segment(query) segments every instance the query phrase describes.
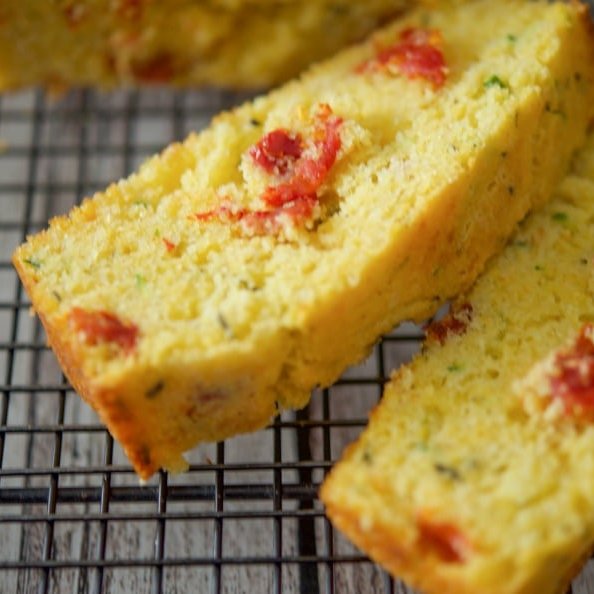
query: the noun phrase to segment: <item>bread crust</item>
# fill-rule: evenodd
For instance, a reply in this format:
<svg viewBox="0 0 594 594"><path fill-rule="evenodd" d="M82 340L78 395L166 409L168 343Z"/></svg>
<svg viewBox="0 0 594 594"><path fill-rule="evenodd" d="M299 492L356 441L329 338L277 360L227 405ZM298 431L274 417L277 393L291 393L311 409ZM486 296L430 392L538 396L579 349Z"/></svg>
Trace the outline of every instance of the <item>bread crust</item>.
<svg viewBox="0 0 594 594"><path fill-rule="evenodd" d="M117 395L108 390L98 390L84 373L84 363L80 351L73 348L70 342L71 332L67 327L65 319L62 325L51 324L43 311L37 311L39 318L45 330L48 344L56 356L64 373L75 390L95 411L101 420L109 429L114 438L119 442L142 480L148 479L159 467L146 454L141 447L135 427L129 423L124 411L117 406ZM25 289L29 295L34 294L34 280L23 267L21 261L14 256L13 263L22 280Z"/></svg>

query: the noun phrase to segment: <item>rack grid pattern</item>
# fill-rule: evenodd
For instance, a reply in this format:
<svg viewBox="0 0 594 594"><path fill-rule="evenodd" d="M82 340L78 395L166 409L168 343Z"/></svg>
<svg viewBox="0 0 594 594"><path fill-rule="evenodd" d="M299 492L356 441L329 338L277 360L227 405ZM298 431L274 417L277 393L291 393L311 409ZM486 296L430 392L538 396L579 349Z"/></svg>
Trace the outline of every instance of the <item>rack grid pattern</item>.
<svg viewBox="0 0 594 594"><path fill-rule="evenodd" d="M190 453L190 472L175 477L162 472L141 487L123 454L95 416L69 386L47 346L41 325L28 314L30 305L9 260L12 250L30 233L45 227L49 217L66 212L73 204L133 170L143 160L169 143L205 126L216 112L235 105L249 96L214 90L195 92L122 92L105 95L88 91L75 92L53 102L36 92L4 97L0 103L0 592L77 592L218 593L259 592L318 594L411 593L403 584L394 581L333 531L317 498L319 484L346 444L353 440L365 424L369 410L378 400L388 372L417 351L422 332L414 325L404 325L379 341L368 361L348 371L333 387L315 393L306 410L284 414L265 430L216 444L204 444ZM582 576L573 590L577 594L594 592Z"/></svg>

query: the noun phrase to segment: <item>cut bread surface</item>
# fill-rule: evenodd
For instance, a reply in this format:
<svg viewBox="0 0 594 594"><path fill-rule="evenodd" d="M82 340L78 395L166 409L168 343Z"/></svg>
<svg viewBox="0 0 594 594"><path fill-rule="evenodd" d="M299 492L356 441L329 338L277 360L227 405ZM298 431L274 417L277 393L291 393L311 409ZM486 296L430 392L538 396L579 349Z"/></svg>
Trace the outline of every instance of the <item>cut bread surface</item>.
<svg viewBox="0 0 594 594"><path fill-rule="evenodd" d="M591 487L594 475L594 275L594 138L591 134L586 147L577 157L572 173L562 182L553 201L541 212L530 216L469 292L458 299L448 317L430 327L423 352L394 375L362 436L330 473L320 492L332 522L374 559L428 594L458 593L521 594L562 594L594 546L594 501Z"/></svg>
<svg viewBox="0 0 594 594"><path fill-rule="evenodd" d="M85 202L18 249L13 259L54 349L74 387L98 412L144 479L161 466L175 471L184 467L182 453L200 441L215 440L264 426L279 409L304 406L313 387L332 383L347 366L363 358L379 335L401 320L430 316L441 303L467 287L529 209L546 201L565 169L570 155L582 141L593 104L593 43L586 9L575 3L482 2L430 10L420 9L380 31L368 43L347 50L281 89L216 118L209 128L147 161L136 173ZM412 71L400 58L408 43L417 62Z"/></svg>
<svg viewBox="0 0 594 594"><path fill-rule="evenodd" d="M323 59L348 44L361 39L379 25L401 12L408 4L403 0L372 0L364 3L319 1L297 2L274 2L163 0L61 0L57 2L41 2L37 0L4 0L0 9L0 89L15 89L32 85L40 85L56 91L73 86L90 86L106 88L122 85L166 84L183 87L214 84L238 88L260 88L289 79L315 60Z"/></svg>

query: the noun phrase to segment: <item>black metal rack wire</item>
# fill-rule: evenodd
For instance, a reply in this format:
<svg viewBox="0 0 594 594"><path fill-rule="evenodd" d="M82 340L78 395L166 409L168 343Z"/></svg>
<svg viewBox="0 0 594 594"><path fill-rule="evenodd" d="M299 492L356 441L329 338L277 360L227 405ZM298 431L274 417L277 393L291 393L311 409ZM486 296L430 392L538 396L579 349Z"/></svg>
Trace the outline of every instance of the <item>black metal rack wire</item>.
<svg viewBox="0 0 594 594"><path fill-rule="evenodd" d="M132 171L140 161L169 143L205 126L215 113L240 102L245 96L214 90L198 92L123 92L104 95L81 90L53 103L37 92L5 97L0 101L0 592L173 593L297 592L303 594L407 594L406 586L392 580L331 529L316 493L332 462L365 425L368 411L377 401L388 372L418 349L420 330L408 324L380 340L369 360L349 371L331 388L314 393L311 403L304 411L284 414L265 430L216 444L203 445L190 453L190 472L174 477L162 472L142 487L119 448L89 408L77 396L62 375L37 321L29 315L29 302L9 261L13 249L30 233L43 228L51 216L67 211L77 201Z"/></svg>

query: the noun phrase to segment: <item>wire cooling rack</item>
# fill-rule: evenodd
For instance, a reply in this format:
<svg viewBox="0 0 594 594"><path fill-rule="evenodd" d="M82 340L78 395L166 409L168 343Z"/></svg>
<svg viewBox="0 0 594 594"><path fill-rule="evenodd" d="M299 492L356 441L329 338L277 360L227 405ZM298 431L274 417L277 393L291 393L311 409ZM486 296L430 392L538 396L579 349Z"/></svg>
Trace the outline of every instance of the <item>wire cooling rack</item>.
<svg viewBox="0 0 594 594"><path fill-rule="evenodd" d="M363 427L369 410L377 401L388 372L417 350L421 332L407 324L379 342L369 360L350 370L330 389L314 393L308 409L284 414L267 429L221 443L200 446L190 453L190 471L176 477L163 472L141 487L123 454L92 412L71 389L48 348L40 324L29 315L29 302L9 261L13 249L30 233L45 227L50 216L63 213L82 198L132 171L140 162L169 143L205 126L215 113L247 97L218 91L179 93L159 91L103 95L83 91L52 103L34 92L2 98L0 104L0 593L207 593L404 594L410 591L390 578L333 531L316 496L322 479L345 445L353 440ZM594 581L584 574L574 583L574 594L592 594Z"/></svg>

